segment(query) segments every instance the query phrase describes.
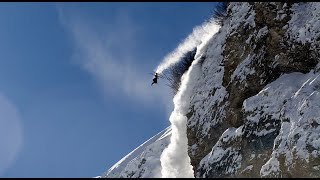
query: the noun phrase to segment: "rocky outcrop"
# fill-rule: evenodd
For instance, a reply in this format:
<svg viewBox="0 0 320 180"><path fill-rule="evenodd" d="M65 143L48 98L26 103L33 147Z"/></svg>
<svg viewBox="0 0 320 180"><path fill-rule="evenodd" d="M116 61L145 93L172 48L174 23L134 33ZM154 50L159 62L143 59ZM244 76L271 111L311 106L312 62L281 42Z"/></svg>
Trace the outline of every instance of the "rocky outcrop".
<svg viewBox="0 0 320 180"><path fill-rule="evenodd" d="M285 111L287 104L295 100L291 98L308 79L303 78L303 74L311 73L310 77L317 77L314 71L319 61L319 29L319 5L315 3L287 3L281 2L271 3L267 2L243 3L230 3L227 10L228 14L220 30L206 47L202 68L203 72L200 76L203 81L199 82L192 98L188 123L189 155L197 177L314 177L319 174L310 170L320 164L313 145L308 147L304 154L314 154L311 165L301 158L291 155L297 160L289 161L290 156L278 155L276 144L285 140L280 138L285 122L292 122L286 118ZM285 79L283 75L293 73L294 78L296 72L300 72L302 81L292 85L287 80L297 81L289 76ZM290 150L295 148L297 142L285 146ZM304 166L306 173L300 172L294 168ZM305 120L314 122L315 126L319 122L319 118ZM269 85L273 82L284 82L288 84L280 85L274 83L274 87ZM209 52L213 49L217 52L213 55ZM304 10L308 11L309 15L303 15ZM272 103L268 97L275 97ZM319 140L319 136L313 137L315 141ZM314 130L306 128L306 132ZM254 101L254 105L249 103ZM315 24L307 24L311 22ZM269 162L277 162L273 164Z"/></svg>

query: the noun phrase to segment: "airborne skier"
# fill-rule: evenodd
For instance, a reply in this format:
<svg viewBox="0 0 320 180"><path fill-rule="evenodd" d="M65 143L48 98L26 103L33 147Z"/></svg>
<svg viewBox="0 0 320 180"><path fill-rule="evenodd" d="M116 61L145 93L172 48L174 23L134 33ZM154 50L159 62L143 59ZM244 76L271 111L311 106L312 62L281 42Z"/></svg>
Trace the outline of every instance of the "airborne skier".
<svg viewBox="0 0 320 180"><path fill-rule="evenodd" d="M159 73L155 73L152 84L151 83L151 87L153 84L157 84L158 74Z"/></svg>

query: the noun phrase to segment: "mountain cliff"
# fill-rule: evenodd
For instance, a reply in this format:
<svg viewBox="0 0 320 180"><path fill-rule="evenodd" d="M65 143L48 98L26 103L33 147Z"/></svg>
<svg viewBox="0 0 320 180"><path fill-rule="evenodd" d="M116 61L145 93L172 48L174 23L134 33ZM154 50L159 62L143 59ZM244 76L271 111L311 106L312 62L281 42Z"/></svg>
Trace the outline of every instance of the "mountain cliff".
<svg viewBox="0 0 320 180"><path fill-rule="evenodd" d="M314 2L289 3L281 2L232 2L227 4L226 16L222 18L219 31L196 47L195 62L193 66L197 66L198 70L189 73L194 79L190 90L187 105L187 126L188 152L195 177L320 177L320 93L320 3ZM152 138L125 157L100 177L161 177L161 169L160 156L169 143L172 129L168 128Z"/></svg>

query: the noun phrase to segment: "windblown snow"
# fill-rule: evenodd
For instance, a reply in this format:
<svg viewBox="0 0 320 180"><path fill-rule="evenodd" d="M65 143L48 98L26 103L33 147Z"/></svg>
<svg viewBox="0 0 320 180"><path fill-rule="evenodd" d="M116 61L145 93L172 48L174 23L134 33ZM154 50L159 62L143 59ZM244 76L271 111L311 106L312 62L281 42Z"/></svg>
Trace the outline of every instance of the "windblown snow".
<svg viewBox="0 0 320 180"><path fill-rule="evenodd" d="M198 46L202 43L207 41L213 35L219 30L219 25L218 27L212 18L209 22L204 23L201 25L195 27L190 35L184 40L178 46L174 51L165 56L165 57L155 70L155 72L160 73L160 74L171 66L178 62L179 62L180 58L186 53L193 50L194 48Z"/></svg>
<svg viewBox="0 0 320 180"><path fill-rule="evenodd" d="M188 111L190 104L190 99L193 91L192 90L199 79L199 75L201 71L201 63L199 63L202 59L201 53L201 48L196 53L195 57L198 57L192 63L192 64L188 70L181 78L181 84L178 92L174 98L174 110L171 115L169 120L170 120L172 129L172 133L169 146L165 149L160 158L162 170L162 178L187 178L194 177L193 167L191 166L190 159L188 152L187 125L187 119L186 115ZM182 45L179 45L177 50L174 51L175 56L172 56L164 62L163 67L161 63L159 68L163 68L169 65L174 64L175 61L179 60L186 50L193 50L186 48L180 48L183 47L194 47L196 40L195 38L201 39L201 41L205 44L214 33L221 27L212 21L212 22L205 24L201 30L197 29L186 39ZM174 57L178 55L180 57Z"/></svg>
<svg viewBox="0 0 320 180"><path fill-rule="evenodd" d="M193 62L187 73L182 76L182 81L181 86L178 93L174 98L174 104L175 108L170 117L170 120L172 128L172 133L169 146L165 149L160 158L161 162L162 171L162 178L187 178L194 177L193 171L188 154L188 142L186 133L187 129L187 118L186 116L190 101L190 93L193 86L197 79L195 78L199 72L199 65L197 65L199 58Z"/></svg>

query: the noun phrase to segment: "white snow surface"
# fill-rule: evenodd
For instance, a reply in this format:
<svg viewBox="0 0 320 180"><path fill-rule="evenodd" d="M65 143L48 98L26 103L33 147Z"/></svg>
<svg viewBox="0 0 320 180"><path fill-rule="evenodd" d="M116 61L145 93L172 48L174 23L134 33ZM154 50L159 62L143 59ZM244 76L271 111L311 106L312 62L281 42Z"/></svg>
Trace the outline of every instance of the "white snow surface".
<svg viewBox="0 0 320 180"><path fill-rule="evenodd" d="M288 31L287 29L288 34L290 34L291 39L293 39L304 44L307 42L315 42L319 44L319 40L316 39L320 36L320 3L318 2L312 2L308 3L302 2L300 3L294 4L292 8L293 14L291 19L288 23Z"/></svg>
<svg viewBox="0 0 320 180"><path fill-rule="evenodd" d="M227 167L226 172L231 174L241 167L241 164L242 156L239 152L237 148L231 146L226 148L223 146L223 142L231 141L232 140L242 135L242 130L243 126L238 127L240 128L236 128L232 127L227 129L221 136L218 141L214 146L209 154L208 154L201 160L200 165L207 172L212 171L210 170L214 168L217 166L221 167L228 163ZM228 162L229 159L232 159L232 161ZM222 158L227 157L229 158L224 159ZM204 178L206 173L203 174Z"/></svg>
<svg viewBox="0 0 320 180"><path fill-rule="evenodd" d="M280 132L275 141L273 151L269 161L263 166L260 172L262 177L266 176L272 173L279 173L281 171L277 162L277 158L282 154L286 157L285 162L289 168L292 164L294 159L298 158L304 161L308 162L311 155L312 156L319 157L320 141L320 126L316 126L320 123L320 78L320 73L312 71L307 74L295 73L284 75L269 85L269 88L265 90L269 96L264 96L264 99L274 103L274 108L278 108L275 106L283 105L280 112L282 121ZM311 153L307 147L315 149ZM259 93L256 97L258 98L261 94Z"/></svg>
<svg viewBox="0 0 320 180"><path fill-rule="evenodd" d="M230 3L230 4L229 8L232 10L233 14L229 24L231 25L230 28L226 29L228 34L231 36L237 31L235 31L241 24L241 22L244 22L244 25L248 25L247 24L252 27L255 27L254 16L255 18L255 13L252 9L251 5L247 2L233 2L235 3ZM251 10L251 13L249 13L249 17L246 17L247 13L250 12Z"/></svg>
<svg viewBox="0 0 320 180"><path fill-rule="evenodd" d="M111 178L128 177L137 178L135 177L148 178L161 177L161 171L160 156L164 148L168 146L171 133L171 127L167 128L148 140L144 143L139 146L119 161L114 165L106 172L100 177L105 178ZM145 158L144 164L140 164L144 161Z"/></svg>

